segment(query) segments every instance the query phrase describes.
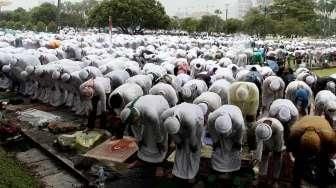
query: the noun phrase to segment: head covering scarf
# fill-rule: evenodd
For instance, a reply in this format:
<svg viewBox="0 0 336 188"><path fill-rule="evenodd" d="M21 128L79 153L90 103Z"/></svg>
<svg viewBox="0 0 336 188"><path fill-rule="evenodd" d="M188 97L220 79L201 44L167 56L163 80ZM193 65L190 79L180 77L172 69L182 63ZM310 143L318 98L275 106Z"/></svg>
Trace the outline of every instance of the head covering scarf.
<svg viewBox="0 0 336 188"><path fill-rule="evenodd" d="M303 88L299 89L298 89L295 94L295 104L298 104L296 103L301 102L302 107L305 108L308 106L309 94L309 92L305 89L301 89Z"/></svg>

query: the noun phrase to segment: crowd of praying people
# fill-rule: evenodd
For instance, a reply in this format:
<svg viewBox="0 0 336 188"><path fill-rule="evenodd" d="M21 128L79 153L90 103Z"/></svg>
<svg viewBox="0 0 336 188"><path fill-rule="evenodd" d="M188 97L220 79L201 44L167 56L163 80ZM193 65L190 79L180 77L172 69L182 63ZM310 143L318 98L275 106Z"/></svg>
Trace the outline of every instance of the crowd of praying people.
<svg viewBox="0 0 336 188"><path fill-rule="evenodd" d="M267 177L270 154L273 158L273 186L280 177L285 152L290 153L294 164L292 186L299 187L308 170L307 163L313 163L318 170L314 178L319 187L326 187L330 182L329 167L336 150L336 136L334 131L336 124L336 75L320 77L306 67L309 63L325 63L322 59L333 59L336 54L335 41L302 40L292 41L260 40L256 41L246 36L228 38L224 37L209 37L193 38L186 36L173 36L147 35L143 36L115 35L111 38L106 34L79 34L71 30L63 30L58 34L20 32L15 35L8 33L0 33L0 89L15 91L30 98L56 107L65 106L78 115L87 117L87 129L101 128L109 130L115 140L127 135L134 137L138 144L137 160L127 166L131 168L148 165L160 168L173 147L176 151L172 174L184 185L190 187L190 181L198 175L201 158L201 148L205 145L212 145L211 167L215 175L229 175L240 170L242 163L242 152L252 153L252 168L256 167L260 178ZM291 56L296 62L295 68L288 62ZM100 124L95 123L98 117ZM117 118L121 121L112 121Z"/></svg>

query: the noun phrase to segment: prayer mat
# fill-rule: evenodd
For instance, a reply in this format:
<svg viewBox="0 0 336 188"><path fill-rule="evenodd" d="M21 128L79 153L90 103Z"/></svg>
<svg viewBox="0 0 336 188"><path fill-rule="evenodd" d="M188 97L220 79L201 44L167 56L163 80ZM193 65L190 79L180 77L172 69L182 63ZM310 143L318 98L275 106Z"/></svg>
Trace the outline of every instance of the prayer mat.
<svg viewBox="0 0 336 188"><path fill-rule="evenodd" d="M115 162L123 163L138 151L138 147L134 139L135 138L127 137L122 138L124 139L115 140L111 140L109 139L91 150L87 152L84 156L94 158L100 160L105 160Z"/></svg>

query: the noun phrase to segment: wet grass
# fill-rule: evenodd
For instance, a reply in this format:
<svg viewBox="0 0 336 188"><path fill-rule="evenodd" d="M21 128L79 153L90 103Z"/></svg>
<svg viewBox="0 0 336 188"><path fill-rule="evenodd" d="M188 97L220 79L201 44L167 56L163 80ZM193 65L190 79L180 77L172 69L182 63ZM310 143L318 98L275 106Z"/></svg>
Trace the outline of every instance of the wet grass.
<svg viewBox="0 0 336 188"><path fill-rule="evenodd" d="M28 170L21 164L9 153L5 151L0 146L0 188L36 188L41 187L36 178L30 174Z"/></svg>
<svg viewBox="0 0 336 188"><path fill-rule="evenodd" d="M315 70L314 72L318 75L322 77L325 76L329 76L336 73L336 68L331 68L329 69Z"/></svg>

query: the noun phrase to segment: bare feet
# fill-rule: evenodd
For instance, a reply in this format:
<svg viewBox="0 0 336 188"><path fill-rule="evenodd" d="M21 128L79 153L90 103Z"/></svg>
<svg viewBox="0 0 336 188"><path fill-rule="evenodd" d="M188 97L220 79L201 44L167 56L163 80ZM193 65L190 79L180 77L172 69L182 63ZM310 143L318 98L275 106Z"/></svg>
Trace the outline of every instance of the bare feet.
<svg viewBox="0 0 336 188"><path fill-rule="evenodd" d="M157 167L156 170L155 176L158 177L164 177L165 175L164 169L161 167Z"/></svg>

